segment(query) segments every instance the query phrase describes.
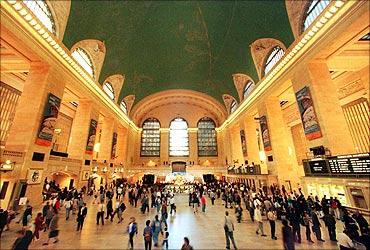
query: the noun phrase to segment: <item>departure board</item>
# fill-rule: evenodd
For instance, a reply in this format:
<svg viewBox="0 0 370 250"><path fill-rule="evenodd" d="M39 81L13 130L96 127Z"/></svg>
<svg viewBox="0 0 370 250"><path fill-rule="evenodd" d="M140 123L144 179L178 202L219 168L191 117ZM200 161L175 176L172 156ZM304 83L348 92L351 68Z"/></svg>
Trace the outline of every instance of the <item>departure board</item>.
<svg viewBox="0 0 370 250"><path fill-rule="evenodd" d="M360 175L365 174L369 175L370 173L370 154L366 153L362 154L344 155L341 156L331 157L327 159L331 174L356 174Z"/></svg>
<svg viewBox="0 0 370 250"><path fill-rule="evenodd" d="M310 170L312 174L328 174L329 172L327 165L327 164L326 160L321 159L319 160L315 159L308 162L309 164Z"/></svg>

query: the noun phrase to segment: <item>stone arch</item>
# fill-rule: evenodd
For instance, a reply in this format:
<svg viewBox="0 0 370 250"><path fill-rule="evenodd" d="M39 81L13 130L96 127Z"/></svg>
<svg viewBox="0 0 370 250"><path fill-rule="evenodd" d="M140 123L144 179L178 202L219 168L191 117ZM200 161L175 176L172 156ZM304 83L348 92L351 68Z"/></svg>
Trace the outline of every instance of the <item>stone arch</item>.
<svg viewBox="0 0 370 250"><path fill-rule="evenodd" d="M91 39L87 39L78 42L72 46L71 51L72 53L76 48L81 48L86 51L89 55L92 61L94 69L94 77L97 82L99 79L100 74L104 61L106 53L106 48L104 42L102 41Z"/></svg>
<svg viewBox="0 0 370 250"><path fill-rule="evenodd" d="M255 41L250 45L252 57L260 80L261 79L262 79L264 75L263 73L264 69L264 65L267 57L271 51L274 47L278 46L284 50L286 52L286 48L284 44L280 41L276 39L272 38L262 38Z"/></svg>
<svg viewBox="0 0 370 250"><path fill-rule="evenodd" d="M285 0L285 3L288 16L292 31L295 38L296 39L300 36L302 32L302 28L303 18L305 18L305 14L308 7L311 1L307 0L299 1Z"/></svg>
<svg viewBox="0 0 370 250"><path fill-rule="evenodd" d="M56 33L57 38L61 41L63 40L64 35L68 20L70 14L71 2L72 1L58 1L46 0L46 2L53 16L55 25Z"/></svg>
<svg viewBox="0 0 370 250"><path fill-rule="evenodd" d="M127 109L127 114L128 116L130 112L135 100L135 95L129 95L123 98L124 103L125 102Z"/></svg>
<svg viewBox="0 0 370 250"><path fill-rule="evenodd" d="M107 82L109 82L112 86L114 90L115 96L115 100L119 105L120 103L120 101L118 101L119 96L124 83L125 77L125 76L120 74L116 74L114 75L109 76L104 80L103 84Z"/></svg>
<svg viewBox="0 0 370 250"><path fill-rule="evenodd" d="M246 85L248 81L250 81L254 83L254 80L249 76L245 74L240 73L232 74L233 78L234 85L237 90L240 102L244 99L243 93L245 85Z"/></svg>
<svg viewBox="0 0 370 250"><path fill-rule="evenodd" d="M230 110L232 102L234 101L238 104L237 100L232 96L228 94L223 94L222 97L228 113L229 115L231 114Z"/></svg>

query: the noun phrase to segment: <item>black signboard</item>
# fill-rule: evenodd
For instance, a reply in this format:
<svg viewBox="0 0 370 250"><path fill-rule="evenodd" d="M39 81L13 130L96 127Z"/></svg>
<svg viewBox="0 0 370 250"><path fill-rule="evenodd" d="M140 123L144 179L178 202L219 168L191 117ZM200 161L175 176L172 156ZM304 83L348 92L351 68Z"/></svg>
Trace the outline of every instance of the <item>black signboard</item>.
<svg viewBox="0 0 370 250"><path fill-rule="evenodd" d="M370 154L366 153L362 154L345 155L341 156L333 157L328 158L328 163L331 173L336 174L359 174L357 175L366 174L370 174Z"/></svg>
<svg viewBox="0 0 370 250"><path fill-rule="evenodd" d="M309 161L309 165L311 173L316 174L328 174L329 172L327 165L326 160L321 159L319 160L315 160Z"/></svg>

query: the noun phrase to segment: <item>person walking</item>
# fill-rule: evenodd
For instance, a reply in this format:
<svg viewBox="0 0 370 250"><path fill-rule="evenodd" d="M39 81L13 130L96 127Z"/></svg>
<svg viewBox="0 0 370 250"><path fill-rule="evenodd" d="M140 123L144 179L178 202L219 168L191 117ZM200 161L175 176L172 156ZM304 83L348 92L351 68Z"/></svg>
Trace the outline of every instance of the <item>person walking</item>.
<svg viewBox="0 0 370 250"><path fill-rule="evenodd" d="M331 212L325 215L323 219L328 231L329 236L330 240L335 242L337 241L336 236L336 219L333 214L334 214L334 210L331 211Z"/></svg>
<svg viewBox="0 0 370 250"><path fill-rule="evenodd" d="M105 207L104 202L105 201L101 202L98 204L97 215L96 219L97 221L97 225L99 225L99 222L101 218L102 224L103 226L104 224L104 217Z"/></svg>
<svg viewBox="0 0 370 250"><path fill-rule="evenodd" d="M7 210L0 209L0 236L1 236L4 229L7 224L8 217L8 213Z"/></svg>
<svg viewBox="0 0 370 250"><path fill-rule="evenodd" d="M54 210L52 206L49 206L47 211L46 214L45 220L45 224L44 233L48 228L49 230L50 223L54 215Z"/></svg>
<svg viewBox="0 0 370 250"><path fill-rule="evenodd" d="M106 207L107 213L105 219L108 220L110 216L111 223L113 220L113 203L111 198L107 196L108 197L108 201Z"/></svg>
<svg viewBox="0 0 370 250"><path fill-rule="evenodd" d="M205 195L203 194L201 198L201 200L202 212L205 213L206 207L206 203L207 203Z"/></svg>
<svg viewBox="0 0 370 250"><path fill-rule="evenodd" d="M303 224L306 230L305 229L306 236L306 240L311 243L314 243L311 238L311 230L310 225L312 222L312 221L309 215L306 211L304 211L303 216Z"/></svg>
<svg viewBox="0 0 370 250"><path fill-rule="evenodd" d="M237 218L237 222L240 223L241 223L243 210L241 206L240 205L236 205L235 212Z"/></svg>
<svg viewBox="0 0 370 250"><path fill-rule="evenodd" d="M87 210L86 203L84 203L82 207L79 210L77 216L77 231L78 231L82 230L84 222L85 219L87 214Z"/></svg>
<svg viewBox="0 0 370 250"><path fill-rule="evenodd" d="M35 223L34 235L35 239L37 240L35 241L39 240L39 230L40 232L43 228L44 224L44 219L41 212L39 212L36 217L35 220L34 225Z"/></svg>
<svg viewBox="0 0 370 250"><path fill-rule="evenodd" d="M134 248L134 243L133 239L135 234L137 235L138 234L138 230L136 220L135 222L135 217L131 217L130 220L130 222L128 226L129 240L130 249L133 250Z"/></svg>
<svg viewBox="0 0 370 250"><path fill-rule="evenodd" d="M254 213L254 219L257 223L257 227L256 234L258 235L260 230L261 233L261 236L265 237L268 235L264 234L263 226L263 222L261 213L260 206L259 204L256 204L256 207Z"/></svg>
<svg viewBox="0 0 370 250"><path fill-rule="evenodd" d="M226 240L226 249L230 249L230 239L233 245L234 249L237 249L234 238L233 234L234 228L234 224L232 220L229 216L229 214L227 210L225 213L225 217L224 228Z"/></svg>
<svg viewBox="0 0 370 250"><path fill-rule="evenodd" d="M184 242L181 248L181 250L193 250L193 248L190 244L190 242L188 238L186 237L184 237Z"/></svg>
<svg viewBox="0 0 370 250"><path fill-rule="evenodd" d="M288 221L284 219L285 220L282 220L283 227L282 228L282 233L284 248L286 250L293 250L295 249L294 242L294 238L292 230L292 228L288 225Z"/></svg>
<svg viewBox="0 0 370 250"><path fill-rule="evenodd" d="M166 250L168 249L168 243L169 233L167 229L167 228L164 229L164 233L163 235L164 237L162 243L162 249L164 246Z"/></svg>
<svg viewBox="0 0 370 250"><path fill-rule="evenodd" d="M146 226L143 231L144 242L145 250L151 250L152 244L152 235L153 237L152 227L150 227L150 220L147 220L146 222Z"/></svg>
<svg viewBox="0 0 370 250"><path fill-rule="evenodd" d="M318 241L320 241L324 242L321 235L321 226L316 210L317 212L316 208L314 208L311 215L312 219L312 224L313 224L312 228L316 237Z"/></svg>
<svg viewBox="0 0 370 250"><path fill-rule="evenodd" d="M66 214L66 220L70 219L69 218L70 212L72 208L72 205L73 203L71 199L67 199L64 204L65 209L66 213L65 216Z"/></svg>
<svg viewBox="0 0 370 250"><path fill-rule="evenodd" d="M55 239L53 243L57 243L59 241L58 238L59 233L58 226L59 217L58 213L58 209L55 207L54 206L53 214L54 214L50 223L49 230L50 228L49 236L48 234L48 239L46 243L43 243L43 245L48 245L51 238L53 238Z"/></svg>
<svg viewBox="0 0 370 250"><path fill-rule="evenodd" d="M276 213L270 206L270 208L267 214L267 217L269 221L270 225L271 233L271 237L273 240L277 240L277 237L275 235L275 229L277 217Z"/></svg>
<svg viewBox="0 0 370 250"><path fill-rule="evenodd" d="M211 204L214 205L214 202L216 198L216 196L213 190L211 190L210 194Z"/></svg>
<svg viewBox="0 0 370 250"><path fill-rule="evenodd" d="M172 215L173 210L175 214L176 212L176 208L174 195L173 193L169 201L170 203L170 215Z"/></svg>
<svg viewBox="0 0 370 250"><path fill-rule="evenodd" d="M31 230L26 230L24 234L24 235L21 236L17 238L13 245L12 250L28 250L28 248L32 241L33 235ZM22 232L23 231L19 231L21 235Z"/></svg>
<svg viewBox="0 0 370 250"><path fill-rule="evenodd" d="M163 232L162 231L162 228L161 223L158 217L158 215L155 215L155 219L153 221L151 225L153 234L153 238L154 246L157 247L158 245L158 239L159 233Z"/></svg>
<svg viewBox="0 0 370 250"><path fill-rule="evenodd" d="M300 223L301 222L299 213L298 212L296 209L292 208L290 213L289 214L289 218L291 226L292 226L294 238L296 242L301 243Z"/></svg>

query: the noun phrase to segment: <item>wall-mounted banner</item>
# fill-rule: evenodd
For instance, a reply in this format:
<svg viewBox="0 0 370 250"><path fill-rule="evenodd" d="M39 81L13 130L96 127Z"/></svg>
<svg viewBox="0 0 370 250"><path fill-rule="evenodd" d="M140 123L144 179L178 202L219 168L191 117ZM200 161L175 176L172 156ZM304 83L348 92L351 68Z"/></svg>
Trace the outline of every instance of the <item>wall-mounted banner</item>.
<svg viewBox="0 0 370 250"><path fill-rule="evenodd" d="M117 137L117 133L115 132L113 133L112 144L111 155L111 159L115 159L116 157L116 153Z"/></svg>
<svg viewBox="0 0 370 250"><path fill-rule="evenodd" d="M307 86L297 92L296 95L297 102L299 109L304 130L307 139L312 140L318 138L322 136L320 128L318 121L313 104L313 101L310 92L309 88Z"/></svg>
<svg viewBox="0 0 370 250"><path fill-rule="evenodd" d="M49 93L46 104L45 105L43 116L40 127L37 139L36 140L36 144L44 146L50 146L52 143L53 136L59 109L61 103L61 99L50 93Z"/></svg>
<svg viewBox="0 0 370 250"><path fill-rule="evenodd" d="M91 120L89 130L87 143L86 148L85 154L92 154L93 152L94 145L95 141L97 125L97 121L92 119Z"/></svg>
<svg viewBox="0 0 370 250"><path fill-rule="evenodd" d="M262 135L262 139L265 151L269 151L272 150L270 137L268 128L266 116L262 116L259 121L260 123L261 131Z"/></svg>
<svg viewBox="0 0 370 250"><path fill-rule="evenodd" d="M247 146L246 141L245 132L244 130L240 130L240 136L242 148L243 156L247 156Z"/></svg>

